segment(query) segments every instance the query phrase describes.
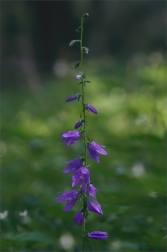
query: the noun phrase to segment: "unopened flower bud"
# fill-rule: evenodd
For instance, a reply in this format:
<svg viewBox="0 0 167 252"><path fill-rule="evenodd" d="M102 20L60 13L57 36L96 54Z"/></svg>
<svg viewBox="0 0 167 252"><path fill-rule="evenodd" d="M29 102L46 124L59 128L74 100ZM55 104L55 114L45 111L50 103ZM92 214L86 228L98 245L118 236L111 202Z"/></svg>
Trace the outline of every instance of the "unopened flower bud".
<svg viewBox="0 0 167 252"><path fill-rule="evenodd" d="M83 77L83 73L81 72L76 75L76 79L79 79L77 80L81 79L82 75Z"/></svg>
<svg viewBox="0 0 167 252"><path fill-rule="evenodd" d="M74 127L76 129L82 126L83 120L81 120L77 122Z"/></svg>
<svg viewBox="0 0 167 252"><path fill-rule="evenodd" d="M90 233L88 233L88 237L92 239L106 239L108 236L107 232L98 231L94 231Z"/></svg>
<svg viewBox="0 0 167 252"><path fill-rule="evenodd" d="M77 225L82 224L84 220L84 217L81 211L77 211L73 218L74 218L74 222L75 221Z"/></svg>
<svg viewBox="0 0 167 252"><path fill-rule="evenodd" d="M99 114L98 113L97 109L90 104L87 104L86 107L87 110L95 114Z"/></svg>
<svg viewBox="0 0 167 252"><path fill-rule="evenodd" d="M78 94L74 94L76 95L73 95L67 98L66 101L66 102L70 102L76 100L77 100L79 95Z"/></svg>

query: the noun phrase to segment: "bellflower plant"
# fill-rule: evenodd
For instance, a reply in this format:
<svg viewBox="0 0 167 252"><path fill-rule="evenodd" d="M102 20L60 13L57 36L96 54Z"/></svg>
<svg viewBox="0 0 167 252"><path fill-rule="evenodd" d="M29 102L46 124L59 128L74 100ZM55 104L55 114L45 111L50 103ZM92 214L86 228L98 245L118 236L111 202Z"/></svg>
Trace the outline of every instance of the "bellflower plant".
<svg viewBox="0 0 167 252"><path fill-rule="evenodd" d="M102 208L96 197L97 190L91 182L89 166L87 162L87 152L89 153L90 159L94 159L95 161L99 163L99 154L103 155L107 155L107 152L104 150L105 146L99 144L93 140L90 140L87 135L87 129L86 112L90 112L96 115L98 114L98 110L93 106L89 103L85 103L85 91L86 83L92 83L86 79L83 64L83 55L89 53L89 48L84 46L83 45L83 26L85 19L90 14L86 13L81 17L81 24L76 31L80 33L80 40L72 40L68 46L78 45L80 48L80 60L72 67L77 69L80 66L80 71L75 75L76 79L80 81L78 84L81 84L80 94L74 94L70 96L66 99L66 103L67 102L77 101L81 103L81 111L80 120L76 122L74 126L74 130L69 130L60 134L62 137L62 141L67 143L66 147L76 143L81 137L83 141L83 152L80 157L76 157L75 159L65 162L66 166L63 171L63 173L67 173L72 172L72 186L75 190L70 190L59 195L56 199L57 202L66 202L63 211L69 211L77 204L79 204L79 207L73 218L76 225L83 225L82 246L82 252L84 251L84 242L87 237L91 243L91 239L99 239L103 240L107 238L108 234L102 231L96 231L88 232L86 229L86 224L88 217L89 211L93 212L97 214L102 215L103 213Z"/></svg>

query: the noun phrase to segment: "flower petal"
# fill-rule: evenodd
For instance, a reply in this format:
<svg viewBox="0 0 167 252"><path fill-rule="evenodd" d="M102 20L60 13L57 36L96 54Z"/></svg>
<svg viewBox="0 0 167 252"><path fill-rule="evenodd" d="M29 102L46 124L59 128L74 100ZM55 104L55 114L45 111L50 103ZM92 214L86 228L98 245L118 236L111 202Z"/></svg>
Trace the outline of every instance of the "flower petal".
<svg viewBox="0 0 167 252"><path fill-rule="evenodd" d="M68 163L68 166L64 168L63 173L67 173L74 170L75 171L81 167L82 166L82 162L80 158L75 158L77 159L72 160L66 163Z"/></svg>
<svg viewBox="0 0 167 252"><path fill-rule="evenodd" d="M76 197L67 202L63 209L63 211L66 211L64 212L69 211L75 206L75 204L78 199L78 197Z"/></svg>
<svg viewBox="0 0 167 252"><path fill-rule="evenodd" d="M86 190L87 183L88 185L90 182L90 174L89 170L85 167L80 168L82 169L83 178L82 181L82 185L81 190L84 191Z"/></svg>
<svg viewBox="0 0 167 252"><path fill-rule="evenodd" d="M76 130L71 130L73 131L67 131L60 134L65 138L74 137L80 136L80 132Z"/></svg>
<svg viewBox="0 0 167 252"><path fill-rule="evenodd" d="M89 152L90 158L91 159L93 159L99 163L99 157L97 151L96 153L96 149L95 151L91 146L92 145L88 145L87 148Z"/></svg>
<svg viewBox="0 0 167 252"><path fill-rule="evenodd" d="M96 197L96 194L97 190L94 186L93 184L89 184L89 186L87 188L86 192L88 196Z"/></svg>
<svg viewBox="0 0 167 252"><path fill-rule="evenodd" d="M82 178L82 174L81 169L79 169L73 173L72 178L72 187L75 187L79 182L80 184L80 182Z"/></svg>
<svg viewBox="0 0 167 252"><path fill-rule="evenodd" d="M78 191L76 190L71 190L63 193L58 197L56 199L57 202L61 202L66 201L78 196Z"/></svg>
<svg viewBox="0 0 167 252"><path fill-rule="evenodd" d="M67 147L71 146L70 145L75 143L80 137L80 135L76 137L71 137L68 141Z"/></svg>
<svg viewBox="0 0 167 252"><path fill-rule="evenodd" d="M82 183L82 190L85 190L86 186L90 181L90 174L89 170L85 167L82 167L80 168L73 173L72 178L72 187L76 186L77 184Z"/></svg>
<svg viewBox="0 0 167 252"><path fill-rule="evenodd" d="M67 141L71 138L65 138L63 137L61 141L64 142L69 142Z"/></svg>
<svg viewBox="0 0 167 252"><path fill-rule="evenodd" d="M90 196L87 200L87 204L89 212L90 211L92 211L100 215L104 214L103 213L101 207L101 206L97 201L95 198L91 197Z"/></svg>
<svg viewBox="0 0 167 252"><path fill-rule="evenodd" d="M91 143L91 147L95 150L97 150L95 151L103 155L107 155L108 153L101 147L105 147L105 146L97 144L95 141L92 141Z"/></svg>

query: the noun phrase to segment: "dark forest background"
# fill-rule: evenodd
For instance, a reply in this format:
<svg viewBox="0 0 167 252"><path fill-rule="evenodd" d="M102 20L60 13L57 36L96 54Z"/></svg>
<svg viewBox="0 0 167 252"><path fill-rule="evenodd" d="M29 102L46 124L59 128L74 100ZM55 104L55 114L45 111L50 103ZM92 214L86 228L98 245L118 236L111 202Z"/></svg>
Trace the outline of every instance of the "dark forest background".
<svg viewBox="0 0 167 252"><path fill-rule="evenodd" d="M67 46L72 39L78 35L75 31L80 17L85 12L89 12L90 16L85 26L85 33L84 38L90 49L90 57L100 61L100 57L111 56L119 60L126 59L138 52L150 53L154 51L158 51L163 54L165 53L166 16L165 11L166 1L5 1L1 1L1 9L2 65L2 84L7 87L17 85L22 80L33 86L40 84L42 80L40 78L41 74L52 73L54 64L60 60L64 59L69 62L76 59L77 55L74 49ZM10 78L12 75L12 82Z"/></svg>

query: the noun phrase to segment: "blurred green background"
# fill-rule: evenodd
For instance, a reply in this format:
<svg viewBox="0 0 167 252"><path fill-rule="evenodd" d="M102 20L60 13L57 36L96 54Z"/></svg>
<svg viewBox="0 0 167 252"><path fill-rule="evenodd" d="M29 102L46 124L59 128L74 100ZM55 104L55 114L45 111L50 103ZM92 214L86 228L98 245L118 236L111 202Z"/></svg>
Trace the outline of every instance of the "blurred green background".
<svg viewBox="0 0 167 252"><path fill-rule="evenodd" d="M85 56L85 70L87 77L91 82L86 88L86 99L94 105L99 111L98 115L88 113L88 135L101 144L105 145L109 156L100 156L100 163L91 160L91 181L98 190L97 198L103 209L103 217L90 212L87 228L90 231L99 230L108 232L108 239L104 241L93 241L95 251L166 251L166 129L167 119L166 82L165 39L165 15L166 3L162 1L54 1L2 1L1 6L1 33L2 37L1 70L2 95L1 152L1 211L0 215L1 227L1 251L80 251L81 245L82 227L74 227L73 216L77 210L77 206L69 212L62 212L63 204L54 202L58 192L63 192L71 189L71 174L63 174L64 162L81 155L83 148L81 140L68 148L61 141L60 132L71 130L78 119L81 112L80 102L65 103L66 98L81 89L75 77L78 71L72 69L73 63L79 59L79 51L77 47L69 47L69 42L73 39L78 39L78 35L75 31L79 25L81 15L89 11L90 17L85 21L84 45L90 47L90 53ZM88 240L85 245L85 251L91 251L91 246Z"/></svg>

